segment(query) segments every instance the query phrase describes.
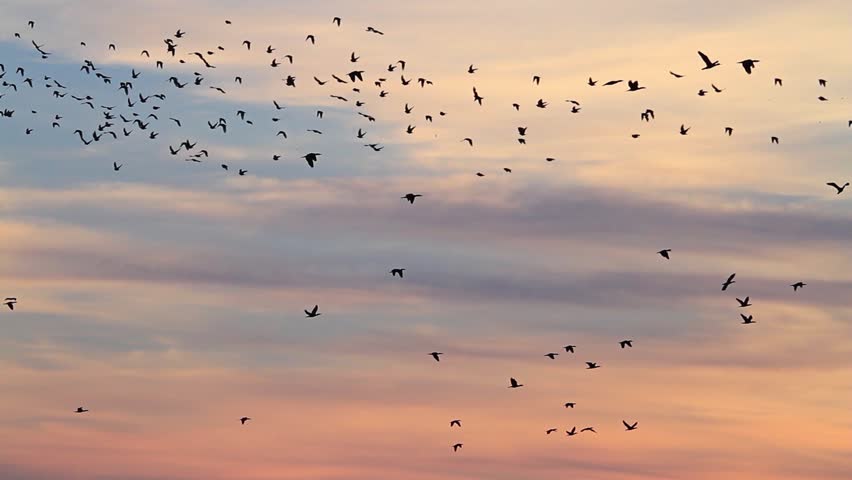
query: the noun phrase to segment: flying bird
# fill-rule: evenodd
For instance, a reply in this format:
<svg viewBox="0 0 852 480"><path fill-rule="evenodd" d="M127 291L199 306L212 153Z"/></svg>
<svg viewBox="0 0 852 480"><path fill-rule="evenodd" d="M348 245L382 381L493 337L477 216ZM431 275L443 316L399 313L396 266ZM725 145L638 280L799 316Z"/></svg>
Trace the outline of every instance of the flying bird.
<svg viewBox="0 0 852 480"><path fill-rule="evenodd" d="M594 362L585 362L587 365L587 369L596 369L601 367L596 363Z"/></svg>
<svg viewBox="0 0 852 480"><path fill-rule="evenodd" d="M421 194L417 194L409 193L405 195L400 198L407 200L410 204L414 204L416 198L424 196Z"/></svg>
<svg viewBox="0 0 852 480"><path fill-rule="evenodd" d="M85 407L78 407L75 411L74 413L85 413L89 411L90 410L83 408Z"/></svg>
<svg viewBox="0 0 852 480"><path fill-rule="evenodd" d="M548 353L543 356L549 357L552 360L556 359L555 358L555 356L560 355L557 353Z"/></svg>
<svg viewBox="0 0 852 480"><path fill-rule="evenodd" d="M390 271L393 277L398 275L401 278L403 278L404 272L407 269L403 268L395 268Z"/></svg>
<svg viewBox="0 0 852 480"><path fill-rule="evenodd" d="M736 273L732 273L722 285L722 291L726 291L728 287L732 284L737 282L734 279L736 275Z"/></svg>
<svg viewBox="0 0 852 480"><path fill-rule="evenodd" d="M432 352L428 354L434 358L436 362L440 362L440 355L444 355L443 354L442 352Z"/></svg>
<svg viewBox="0 0 852 480"><path fill-rule="evenodd" d="M720 61L711 61L709 57L701 51L697 51L698 54L701 58L705 65L702 69L703 70L708 70L720 65Z"/></svg>
<svg viewBox="0 0 852 480"><path fill-rule="evenodd" d="M753 304L749 303L750 297L746 295L745 299L741 299L737 298L736 299L739 304L739 307L742 308L749 307Z"/></svg>
<svg viewBox="0 0 852 480"><path fill-rule="evenodd" d="M658 252L657 253L667 260L670 259L669 251L670 253L671 251L671 249L665 249Z"/></svg>
<svg viewBox="0 0 852 480"><path fill-rule="evenodd" d="M737 63L741 64L746 73L750 75L755 67L757 65L754 65L760 61L758 60L751 59L747 59L739 62Z"/></svg>
<svg viewBox="0 0 852 480"><path fill-rule="evenodd" d="M248 421L252 419L249 417L243 417L239 419L242 425L243 425Z"/></svg>
<svg viewBox="0 0 852 480"><path fill-rule="evenodd" d="M826 185L830 186L836 189L838 195L842 193L843 193L844 189L851 184L848 182L845 183L841 186L834 182L830 182L826 184Z"/></svg>
<svg viewBox="0 0 852 480"><path fill-rule="evenodd" d="M318 305L315 305L311 311L305 310L306 318L313 318L321 315L321 313L318 313Z"/></svg>
<svg viewBox="0 0 852 480"><path fill-rule="evenodd" d="M753 320L753 316L751 315L746 316L745 314L740 314L741 317L743 321L742 324L750 324L757 323Z"/></svg>
<svg viewBox="0 0 852 480"><path fill-rule="evenodd" d="M619 342L620 347L623 349L626 347L630 347L631 348L633 347L632 342L632 340L624 340Z"/></svg>
<svg viewBox="0 0 852 480"><path fill-rule="evenodd" d="M461 421L457 419L450 421L450 427L456 426L461 427Z"/></svg>
<svg viewBox="0 0 852 480"><path fill-rule="evenodd" d="M519 388L525 386L522 384L518 383L518 381L514 378L510 378L510 386L507 388Z"/></svg>
<svg viewBox="0 0 852 480"><path fill-rule="evenodd" d="M800 281L789 286L793 287L794 292L797 291L807 285L807 284Z"/></svg>
<svg viewBox="0 0 852 480"><path fill-rule="evenodd" d="M625 427L626 427L626 431L629 431L636 430L638 425L638 422L634 422L633 424L629 424L625 421L623 420L622 422Z"/></svg>

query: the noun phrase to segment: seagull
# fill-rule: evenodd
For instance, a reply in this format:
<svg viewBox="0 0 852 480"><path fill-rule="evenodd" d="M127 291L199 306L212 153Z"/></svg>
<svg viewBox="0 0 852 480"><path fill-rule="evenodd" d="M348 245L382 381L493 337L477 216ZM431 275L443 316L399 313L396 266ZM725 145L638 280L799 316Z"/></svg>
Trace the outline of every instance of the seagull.
<svg viewBox="0 0 852 480"><path fill-rule="evenodd" d="M789 286L793 287L794 291L794 292L799 290L798 289L802 288L808 284L802 282L798 282L791 285Z"/></svg>
<svg viewBox="0 0 852 480"><path fill-rule="evenodd" d="M436 362L440 362L440 355L444 355L443 354L442 352L432 352L428 355L430 355L434 358Z"/></svg>
<svg viewBox="0 0 852 480"><path fill-rule="evenodd" d="M473 64L471 64L468 69L467 72L470 74L474 74L478 69L479 68L475 68Z"/></svg>
<svg viewBox="0 0 852 480"><path fill-rule="evenodd" d="M519 384L515 378L510 378L510 386L507 388L519 388L524 386L523 384Z"/></svg>
<svg viewBox="0 0 852 480"><path fill-rule="evenodd" d="M779 142L779 138L775 136L772 136L771 139L771 143L776 144L780 143Z"/></svg>
<svg viewBox="0 0 852 480"><path fill-rule="evenodd" d="M85 413L89 411L89 410L82 407L78 407L74 413Z"/></svg>
<svg viewBox="0 0 852 480"><path fill-rule="evenodd" d="M783 86L783 80L780 78L774 78L774 85L781 86Z"/></svg>
<svg viewBox="0 0 852 480"><path fill-rule="evenodd" d="M590 77L588 78L587 84L590 86L595 86L597 83L598 82L592 79L594 78Z"/></svg>
<svg viewBox="0 0 852 480"><path fill-rule="evenodd" d="M306 318L313 318L321 315L321 313L318 313L318 305L315 305L311 311L305 310L306 316Z"/></svg>
<svg viewBox="0 0 852 480"><path fill-rule="evenodd" d="M422 197L424 195L420 194L409 193L405 195L400 198L407 200L410 204L414 204L416 198L418 197Z"/></svg>
<svg viewBox="0 0 852 480"><path fill-rule="evenodd" d="M671 252L671 249L663 249L663 250L656 252L664 258L668 260L670 257L669 252Z"/></svg>
<svg viewBox="0 0 852 480"><path fill-rule="evenodd" d="M728 278L722 285L722 291L726 291L727 289L731 284L736 283L734 279L736 274L737 273L732 273Z"/></svg>
<svg viewBox="0 0 852 480"><path fill-rule="evenodd" d="M594 362L585 362L587 365L587 369L596 369L601 367L596 363Z"/></svg>
<svg viewBox="0 0 852 480"><path fill-rule="evenodd" d="M249 417L243 417L239 419L242 425L243 425L248 421L252 419Z"/></svg>
<svg viewBox="0 0 852 480"><path fill-rule="evenodd" d="M739 62L738 63L742 65L743 68L747 74L751 74L753 69L755 68L755 64L759 62L759 60L747 59Z"/></svg>
<svg viewBox="0 0 852 480"><path fill-rule="evenodd" d="M626 431L636 430L638 425L638 422L634 422L632 425L623 420L622 422L626 428Z"/></svg>
<svg viewBox="0 0 852 480"><path fill-rule="evenodd" d="M753 320L753 316L751 315L745 316L747 315L741 314L740 315L743 321L742 324L750 324L757 323Z"/></svg>
<svg viewBox="0 0 852 480"><path fill-rule="evenodd" d="M844 185L840 186L836 183L834 182L830 182L826 184L826 185L834 187L837 191L838 195L842 193L846 187L850 185L847 181Z"/></svg>
<svg viewBox="0 0 852 480"><path fill-rule="evenodd" d="M457 419L450 421L450 427L456 426L461 427L461 421Z"/></svg>
<svg viewBox="0 0 852 480"><path fill-rule="evenodd" d="M711 61L709 57L699 50L697 53L701 58L705 65L706 66L701 69L703 70L707 70L715 67L720 65L720 61Z"/></svg>
<svg viewBox="0 0 852 480"><path fill-rule="evenodd" d="M555 358L555 356L560 355L557 353L550 353L543 355L547 357L548 357L552 360L556 359Z"/></svg>
<svg viewBox="0 0 852 480"><path fill-rule="evenodd" d="M748 296L743 299L736 298L737 302L739 303L739 307L742 308L748 307L753 305L749 303L750 297Z"/></svg>
<svg viewBox="0 0 852 480"><path fill-rule="evenodd" d="M619 343L622 349L626 348L624 347L628 347L632 348L633 347L632 342L632 340L624 340L619 342Z"/></svg>

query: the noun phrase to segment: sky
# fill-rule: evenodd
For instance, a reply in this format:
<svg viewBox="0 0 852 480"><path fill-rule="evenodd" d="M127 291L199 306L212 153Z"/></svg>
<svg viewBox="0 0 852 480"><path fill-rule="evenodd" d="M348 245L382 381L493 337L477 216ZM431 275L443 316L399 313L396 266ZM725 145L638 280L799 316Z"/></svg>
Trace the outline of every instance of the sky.
<svg viewBox="0 0 852 480"><path fill-rule="evenodd" d="M838 194L825 183L850 181L852 59L842 53L852 41L852 4L844 1L467 1L136 1L5 0L0 17L0 61L18 90L0 87L0 108L16 111L0 123L0 295L19 299L15 311L0 311L0 478L7 480L222 480L313 479L322 480L713 479L752 480L847 479L852 468L852 320L851 193ZM119 137L83 145L72 130L92 131L103 119L101 104L125 115L157 113L145 132L114 119ZM133 71L131 98L163 92L167 97L128 108L118 85ZM186 139L210 153L197 164L168 151ZM359 93L331 79L357 68L366 72ZM109 85L79 70L85 59L113 80ZM400 85L400 76L431 79L432 86ZM172 58L162 41L185 31ZM703 71L698 49L722 64ZM760 60L751 76L736 63L747 58ZM564 435L572 427L594 426L597 434ZM209 70L190 52L211 50ZM227 119L228 133L206 127L220 117ZM67 87L64 99L52 96L54 79ZM626 93L627 79L639 80L644 90ZM736 271L736 283L723 293L719 284ZM312 170L300 156L322 153ZM95 110L70 98L92 95ZM424 194L412 205L399 198L409 192ZM180 90L166 80L172 75L190 84ZM747 296L754 306L742 310L734 299ZM656 113L649 123L639 119L648 107ZM30 41L52 54L41 60ZM406 268L403 279L389 275L391 268ZM527 127L525 146L517 141L520 126ZM304 318L316 303L322 316ZM386 71L401 58L406 70ZM758 323L741 325L746 310ZM510 376L526 386L508 390ZM672 248L670 261L654 252ZM640 427L626 433L622 419ZM473 86L485 100L473 103Z"/></svg>

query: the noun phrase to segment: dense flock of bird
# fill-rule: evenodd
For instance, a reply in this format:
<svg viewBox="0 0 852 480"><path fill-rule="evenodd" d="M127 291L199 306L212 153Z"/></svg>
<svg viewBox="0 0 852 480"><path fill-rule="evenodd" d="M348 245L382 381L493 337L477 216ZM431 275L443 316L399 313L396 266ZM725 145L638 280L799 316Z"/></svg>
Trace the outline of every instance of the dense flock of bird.
<svg viewBox="0 0 852 480"><path fill-rule="evenodd" d="M215 69L215 55L227 48L220 45L200 51L185 51L178 46L189 33L179 29L163 40L162 50L142 50L139 54L147 60L157 53L165 60L153 60L151 72L139 72L133 69L121 78L105 74L99 66L86 58L80 67L80 78L58 78L52 75L33 75L22 67L8 67L0 62L0 121L29 114L33 124L39 114L35 109L25 114L2 106L24 88L35 89L42 85L60 105L98 111L100 120L93 128L77 128L72 130L64 125L60 113L50 116L51 130L65 131L77 137L83 145L106 141L118 141L131 136L143 136L153 141L158 141L159 130L183 128L183 121L174 117L160 118L158 112L172 92L137 92L133 82L144 74L151 75L177 60L179 64L194 62L204 69ZM344 89L359 100L352 101L340 91L330 93L330 98L353 105L357 114L369 124L377 121L375 117L362 111L368 94L383 98L388 96L391 81L381 75L399 74L399 84L405 88L413 82L422 89L434 83L425 77L406 76L406 60L397 60L388 64L385 73L368 76L366 71L353 68L350 72L326 74L324 80L314 75L312 79L317 85ZM185 139L175 146L166 145L170 156L182 155L184 160L199 163L216 154L200 146L198 140ZM167 84L175 91L187 88L207 88L226 95L225 87L206 84L205 75L196 71L191 79L168 76ZM31 45L33 54L43 60L51 60L50 48L34 39L35 21L30 21L24 31L28 34L14 33L15 40ZM82 80L117 87L105 90L103 97L79 94L70 86ZM277 48L269 45L264 48L271 69L295 63L293 55L276 55ZM223 135L229 132L229 120L224 116L206 121L210 130ZM355 138L365 147L379 153L384 147L378 142L362 141L368 134L363 128L358 128ZM722 66L721 62L698 50L701 70L709 70ZM300 156L309 168L316 168L322 153L306 152ZM595 426L572 427L564 431L569 437L584 433L596 434ZM610 87L623 83L623 79L608 80L598 86L599 81L589 76L588 88ZM738 62L746 75L751 75L759 63L758 59L745 59ZM626 80L627 92L633 93L647 89L639 80ZM235 117L248 125L255 125L245 109L236 110ZM472 90L473 102L481 107L487 98L473 85ZM656 117L653 108L640 112L639 121L650 122ZM412 205L424 194L407 192L400 197ZM304 310L307 319L321 316L319 304ZM749 296L735 299L740 310L753 307ZM724 293L736 283L733 272L720 286ZM291 74L282 79L284 87L297 87L297 78ZM577 100L566 100L572 113L580 113L583 107ZM226 47L250 51L255 47L250 39L238 45ZM638 430L638 421L621 420L625 431ZM5 297L4 306L14 312L18 301L16 297ZM517 127L518 143L526 144L527 127ZM828 182L839 196L850 183ZM625 339L612 344L623 349L633 348L633 339ZM672 261L672 249L667 248L656 252L665 261ZM405 268L395 267L387 272L393 277L404 278ZM742 325L756 324L753 315L741 313ZM515 377L509 377L508 389L518 389L524 387ZM543 97L535 102L534 108L554 108ZM574 355L577 345L562 346L562 355ZM26 135L42 134L33 126L27 126L20 132ZM442 362L443 352L434 351L427 354L436 362ZM586 370L601 369L602 365L593 361L585 361ZM365 27L366 34L383 36L384 32L372 27ZM800 280L790 285L795 293L807 285ZM449 428L462 428L462 419L451 419ZM361 58L352 51L348 62L354 66ZM550 351L542 356L555 361L560 353ZM317 38L308 33L304 41L316 46ZM405 102L403 113L410 116L415 108ZM691 127L681 124L678 134L688 135ZM415 134L416 124L410 123L404 131L408 134ZM723 135L731 136L735 132L731 126L724 126ZM276 100L270 100L276 111L286 109ZM112 169L118 173L125 165L113 161ZM479 69L471 63L466 72L473 76ZM540 85L541 75L532 75L532 85ZM558 432L559 428L549 427L542 432L547 435ZM725 91L711 82L711 91L717 94ZM564 408L583 408L574 402L565 402ZM233 80L238 89L243 83L243 78L237 75ZM273 135L287 139L288 132L279 130ZM474 139L465 136L461 141L473 147ZM773 86L783 87L782 78L774 78ZM321 135L321 129L306 129L308 134ZM827 87L826 79L816 79L818 87ZM464 443L452 443L452 451L459 451ZM334 17L332 23L342 28L342 18ZM118 50L115 43L106 45L107 52ZM675 81L686 75L669 71ZM79 406L73 413L89 413L88 409ZM324 111L316 110L316 120L324 119ZM433 114L425 114L424 121L435 122ZM710 94L710 90L700 89L696 95L703 96ZM243 415L239 420L244 426L251 418ZM247 169L237 168L237 175L246 175ZM770 143L779 144L779 137L771 136ZM225 28L234 28L231 21L224 20ZM512 103L511 108L521 110L521 103ZM230 172L230 166L222 162L221 169ZM377 92L367 92L371 81ZM274 153L271 160L278 161L283 157ZM443 111L437 111L438 118L448 115ZM511 167L503 167L504 173L512 173ZM829 101L825 96L818 96L817 101ZM556 159L548 156L544 161L551 162ZM280 117L271 117L273 125Z"/></svg>

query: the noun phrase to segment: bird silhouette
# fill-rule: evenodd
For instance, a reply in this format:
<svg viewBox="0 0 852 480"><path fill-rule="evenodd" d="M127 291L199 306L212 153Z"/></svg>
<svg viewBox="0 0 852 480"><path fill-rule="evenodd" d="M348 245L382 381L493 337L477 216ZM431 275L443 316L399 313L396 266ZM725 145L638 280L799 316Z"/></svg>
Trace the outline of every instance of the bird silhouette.
<svg viewBox="0 0 852 480"><path fill-rule="evenodd" d="M601 368L599 367L601 366L594 362L585 362L587 366L587 369L594 369Z"/></svg>
<svg viewBox="0 0 852 480"><path fill-rule="evenodd" d="M390 271L393 277L398 275L401 278L403 278L404 272L407 269L403 268L395 268Z"/></svg>
<svg viewBox="0 0 852 480"><path fill-rule="evenodd" d="M307 318L313 318L321 315L322 314L318 312L318 305L315 305L311 311L306 310L304 311L306 315Z"/></svg>
<svg viewBox="0 0 852 480"><path fill-rule="evenodd" d="M418 194L408 193L400 198L407 200L410 204L414 204L416 198L424 196L422 194Z"/></svg>
<svg viewBox="0 0 852 480"><path fill-rule="evenodd" d="M669 249L663 249L663 250L656 252L660 255L667 260L670 259L670 252L673 250Z"/></svg>
<svg viewBox="0 0 852 480"><path fill-rule="evenodd" d="M794 292L797 291L807 285L807 284L800 281L789 286L793 287Z"/></svg>
<svg viewBox="0 0 852 480"><path fill-rule="evenodd" d="M463 444L461 443L457 443L452 446L454 452L455 452L462 448Z"/></svg>
<svg viewBox="0 0 852 480"><path fill-rule="evenodd" d="M442 352L432 352L428 354L434 358L436 362L440 362L440 355L444 355L443 354Z"/></svg>
<svg viewBox="0 0 852 480"><path fill-rule="evenodd" d="M522 384L518 383L518 381L514 378L510 378L510 386L507 388L519 388L525 386Z"/></svg>
<svg viewBox="0 0 852 480"><path fill-rule="evenodd" d="M749 59L748 59L741 61L737 63L741 64L746 73L750 75L755 67L755 64L759 62L759 60Z"/></svg>
<svg viewBox="0 0 852 480"><path fill-rule="evenodd" d="M249 417L245 417L245 416L239 419L242 425L243 425L248 421L252 419Z"/></svg>
<svg viewBox="0 0 852 480"><path fill-rule="evenodd" d="M753 304L749 303L750 297L746 295L745 299L741 299L737 298L736 299L739 304L739 307L742 308L749 307Z"/></svg>
<svg viewBox="0 0 852 480"><path fill-rule="evenodd" d="M552 360L554 360L557 355L560 355L557 353L548 353L544 355Z"/></svg>
<svg viewBox="0 0 852 480"><path fill-rule="evenodd" d="M619 342L620 347L623 349L626 347L630 347L631 348L633 347L632 342L632 340L624 340Z"/></svg>
<svg viewBox="0 0 852 480"><path fill-rule="evenodd" d="M75 411L74 413L84 413L89 412L89 410L84 408L85 407L78 407Z"/></svg>
<svg viewBox="0 0 852 480"><path fill-rule="evenodd" d="M732 273L722 285L722 291L726 291L728 287L732 284L737 282L734 279L736 275L736 273Z"/></svg>
<svg viewBox="0 0 852 480"><path fill-rule="evenodd" d="M701 51L697 51L698 54L704 63L706 65L701 69L704 70L708 70L720 65L720 61L711 61L709 57Z"/></svg>
<svg viewBox="0 0 852 480"><path fill-rule="evenodd" d="M844 189L851 184L848 182L845 183L841 186L834 182L830 182L825 185L830 186L836 189L838 195L844 192Z"/></svg>
<svg viewBox="0 0 852 480"><path fill-rule="evenodd" d="M450 422L450 427L456 426L461 427L461 420L455 419Z"/></svg>
<svg viewBox="0 0 852 480"><path fill-rule="evenodd" d="M638 425L638 422L634 422L633 424L629 424L625 421L623 420L622 422L626 429L626 431L629 431L636 430Z"/></svg>
<svg viewBox="0 0 852 480"><path fill-rule="evenodd" d="M753 316L751 315L746 316L745 314L740 314L741 317L743 321L742 324L750 324L757 323L753 320Z"/></svg>

